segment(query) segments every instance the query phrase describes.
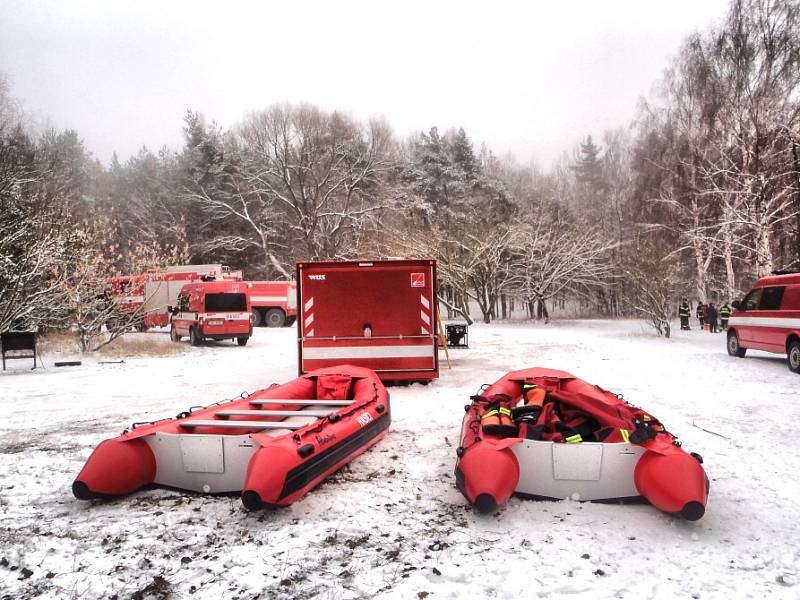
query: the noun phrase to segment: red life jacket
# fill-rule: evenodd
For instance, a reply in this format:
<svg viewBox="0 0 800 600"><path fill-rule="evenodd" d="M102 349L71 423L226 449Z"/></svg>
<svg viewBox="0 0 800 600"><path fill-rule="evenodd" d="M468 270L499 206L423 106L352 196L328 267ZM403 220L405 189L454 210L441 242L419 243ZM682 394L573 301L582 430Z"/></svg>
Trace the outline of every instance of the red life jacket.
<svg viewBox="0 0 800 600"><path fill-rule="evenodd" d="M520 436L525 437L528 433L539 436L541 440L559 442L571 442L590 441L643 443L654 437L656 433L664 430L657 419L642 409L630 405L616 395L597 386L592 386L585 391L567 389L569 380L553 377L535 377L524 380L524 384L533 383L547 391L548 395L541 413L534 426L528 426L525 431L520 430Z"/></svg>

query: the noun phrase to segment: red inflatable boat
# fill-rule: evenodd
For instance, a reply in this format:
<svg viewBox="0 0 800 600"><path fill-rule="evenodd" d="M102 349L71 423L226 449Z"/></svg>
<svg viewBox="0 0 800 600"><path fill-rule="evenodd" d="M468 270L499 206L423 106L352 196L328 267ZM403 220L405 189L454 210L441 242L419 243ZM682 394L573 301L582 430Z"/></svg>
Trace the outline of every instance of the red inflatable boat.
<svg viewBox="0 0 800 600"><path fill-rule="evenodd" d="M688 520L697 520L704 515L709 484L699 455L686 453L675 438L651 415L628 404L618 396L562 371L540 368L531 368L510 373L472 398L473 404L466 406L455 472L457 487L480 512L492 511L514 493L521 496L556 499L601 500L643 498L662 511L677 514Z"/></svg>
<svg viewBox="0 0 800 600"><path fill-rule="evenodd" d="M369 369L351 366L338 366L313 371L286 384L273 386L243 398L180 414L176 417L138 426L118 437L104 441L95 449L73 484L73 495L82 500L126 495L146 485L153 484L208 493L242 492L242 502L247 509L290 504L385 436L391 420L388 393L376 374Z"/></svg>

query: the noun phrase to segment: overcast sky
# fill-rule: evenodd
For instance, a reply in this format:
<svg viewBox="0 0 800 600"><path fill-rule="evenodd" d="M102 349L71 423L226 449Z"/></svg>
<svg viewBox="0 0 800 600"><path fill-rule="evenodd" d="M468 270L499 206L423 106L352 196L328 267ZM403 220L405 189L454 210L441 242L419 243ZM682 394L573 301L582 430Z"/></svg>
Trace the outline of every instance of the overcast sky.
<svg viewBox="0 0 800 600"><path fill-rule="evenodd" d="M400 136L438 124L441 129L463 126L477 147L484 140L498 156L511 151L522 161L533 159L546 168L563 150L571 150L582 136L631 123L639 97L647 95L686 35L723 17L728 0L605 0L442 2L327 1L235 2L121 0L89 2L68 1L0 0L0 71L7 75L12 91L37 118L60 128L76 128L89 151L106 163L115 149L123 161L143 145L155 150L165 145L176 150L182 145L182 120L189 107L228 128L247 112L280 101L308 101L329 109L342 109L361 119L383 114Z"/></svg>

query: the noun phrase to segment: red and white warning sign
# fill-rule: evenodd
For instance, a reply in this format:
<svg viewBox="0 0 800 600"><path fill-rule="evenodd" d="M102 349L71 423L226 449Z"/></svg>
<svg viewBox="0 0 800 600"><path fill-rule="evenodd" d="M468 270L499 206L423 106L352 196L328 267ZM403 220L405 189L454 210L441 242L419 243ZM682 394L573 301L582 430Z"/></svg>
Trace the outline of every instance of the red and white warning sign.
<svg viewBox="0 0 800 600"><path fill-rule="evenodd" d="M410 276L411 283L411 287L425 287L425 272L421 273L411 273Z"/></svg>

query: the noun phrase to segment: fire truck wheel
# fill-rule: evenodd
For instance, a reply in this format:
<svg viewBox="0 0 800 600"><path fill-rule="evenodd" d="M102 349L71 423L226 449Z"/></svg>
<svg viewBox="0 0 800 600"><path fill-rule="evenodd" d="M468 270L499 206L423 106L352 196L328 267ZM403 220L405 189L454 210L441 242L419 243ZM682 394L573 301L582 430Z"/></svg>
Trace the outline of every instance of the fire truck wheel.
<svg viewBox="0 0 800 600"><path fill-rule="evenodd" d="M189 336L190 342L192 346L198 346L202 343L202 339L197 332L196 328L191 327L189 331Z"/></svg>
<svg viewBox="0 0 800 600"><path fill-rule="evenodd" d="M265 317L265 321L268 327L282 327L285 323L286 319L285 314L280 308L274 308L267 311Z"/></svg>
<svg viewBox="0 0 800 600"><path fill-rule="evenodd" d="M249 339L249 337L238 337L237 340L238 345L241 346L245 346L247 343Z"/></svg>
<svg viewBox="0 0 800 600"><path fill-rule="evenodd" d="M800 374L800 341L795 340L790 343L788 347L787 358L789 368L792 372Z"/></svg>
<svg viewBox="0 0 800 600"><path fill-rule="evenodd" d="M251 320L253 327L257 327L261 326L263 321L263 317L261 311L257 309L253 309L251 314L252 316Z"/></svg>
<svg viewBox="0 0 800 600"><path fill-rule="evenodd" d="M727 350L730 356L744 357L746 353L746 348L742 348L739 343L738 334L734 331L729 331L727 338Z"/></svg>
<svg viewBox="0 0 800 600"><path fill-rule="evenodd" d="M176 329L174 325L172 325L170 331L170 338L172 342L178 342L181 340L181 336L178 335Z"/></svg>

